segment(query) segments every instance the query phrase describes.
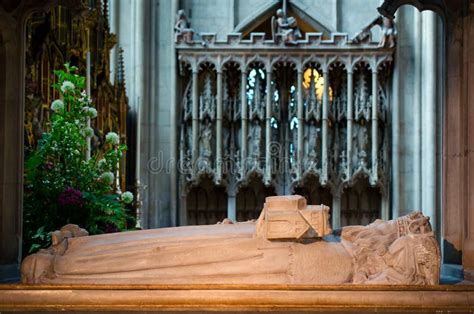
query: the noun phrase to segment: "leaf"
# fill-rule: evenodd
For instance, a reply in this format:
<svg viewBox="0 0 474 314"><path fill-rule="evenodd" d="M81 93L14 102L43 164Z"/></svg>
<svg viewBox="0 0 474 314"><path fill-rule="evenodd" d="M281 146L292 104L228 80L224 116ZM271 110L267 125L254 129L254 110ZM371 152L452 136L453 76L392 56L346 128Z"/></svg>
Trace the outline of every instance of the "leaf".
<svg viewBox="0 0 474 314"><path fill-rule="evenodd" d="M42 248L43 247L39 244L35 243L36 244L32 244L28 252L29 254L37 252L38 250Z"/></svg>
<svg viewBox="0 0 474 314"><path fill-rule="evenodd" d="M44 230L45 226L44 225L39 228L38 229L36 233L32 238L33 239L41 238L39 239L43 240L44 238Z"/></svg>

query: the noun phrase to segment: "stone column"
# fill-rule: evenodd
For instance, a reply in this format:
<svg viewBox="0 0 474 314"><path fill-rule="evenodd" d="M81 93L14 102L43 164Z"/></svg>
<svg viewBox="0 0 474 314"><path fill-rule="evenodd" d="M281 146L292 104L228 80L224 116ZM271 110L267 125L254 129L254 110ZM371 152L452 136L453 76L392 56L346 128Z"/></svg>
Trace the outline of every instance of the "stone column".
<svg viewBox="0 0 474 314"><path fill-rule="evenodd" d="M413 127L414 131L413 138L414 143L413 144L414 149L413 160L413 198L414 202L413 207L414 210L422 210L421 197L421 110L422 106L421 97L422 85L421 77L422 35L422 23L421 12L414 10L414 30L415 38L414 43L416 52L414 56L414 85L413 118Z"/></svg>
<svg viewBox="0 0 474 314"><path fill-rule="evenodd" d="M348 176L350 179L352 172L352 150L353 142L352 144L353 114L353 73L352 64L349 63L347 73L347 141L346 156L347 170Z"/></svg>
<svg viewBox="0 0 474 314"><path fill-rule="evenodd" d="M341 228L341 192L343 191L337 191L333 196L333 200L331 209L332 225L333 230Z"/></svg>
<svg viewBox="0 0 474 314"><path fill-rule="evenodd" d="M150 173L149 163L158 156L158 152L154 150L157 131L152 121L156 116L155 108L153 98L153 91L159 85L155 78L148 69L153 69L154 59L161 57L158 51L154 51L152 44L158 33L158 25L150 22L156 14L154 5L157 1L123 1L115 0L111 2L110 18L111 31L117 35L117 47L112 50L111 62L116 62L118 45L123 48L125 74L127 85L127 92L131 113L137 117L136 158L136 181L142 201L142 205L139 209L139 222L142 228L149 228L155 226L158 206L156 200L160 198L157 194L149 192L155 190L155 180L156 176ZM148 32L144 32L145 28Z"/></svg>
<svg viewBox="0 0 474 314"><path fill-rule="evenodd" d="M119 37L119 25L120 17L119 19L120 8L120 4L119 0L108 0L109 12L109 22L110 32L116 34L117 37ZM114 64L117 64L118 58L118 52L120 44L120 38L117 39L117 44L111 49L110 54L111 65ZM110 66L110 82L115 85L115 75L116 77L115 66Z"/></svg>
<svg viewBox="0 0 474 314"><path fill-rule="evenodd" d="M180 218L179 225L181 226L185 226L188 224L187 219L187 190L186 192L184 188L183 190L179 196L180 198L180 205L179 212Z"/></svg>
<svg viewBox="0 0 474 314"><path fill-rule="evenodd" d="M192 161L193 177L195 174L196 168L196 164L198 157L199 121L199 105L198 100L199 102L198 91L198 68L194 68L192 71Z"/></svg>
<svg viewBox="0 0 474 314"><path fill-rule="evenodd" d="M271 127L270 123L271 119L271 102L272 98L271 87L271 66L269 65L266 72L266 80L267 78L266 85L266 120L265 129L266 133L265 139L266 143L265 148L265 176L264 181L265 185L270 184L271 178Z"/></svg>
<svg viewBox="0 0 474 314"><path fill-rule="evenodd" d="M222 70L220 67L217 71L217 99L216 122L216 178L215 180L217 184L220 184L221 179L222 175L222 111L223 99L222 90L223 86L222 77Z"/></svg>
<svg viewBox="0 0 474 314"><path fill-rule="evenodd" d="M437 229L437 215L436 192L436 149L437 145L436 138L436 113L437 95L436 84L437 78L436 37L436 16L434 12L425 10L422 14L423 23L422 32L422 45L423 49L422 62L422 80L423 84L422 101L422 109L421 132L422 136L421 145L421 150L422 190L422 209L425 214L429 216L433 229Z"/></svg>
<svg viewBox="0 0 474 314"><path fill-rule="evenodd" d="M384 220L389 220L390 218L389 214L390 208L390 203L388 193L387 191L382 191L381 206L381 218Z"/></svg>
<svg viewBox="0 0 474 314"><path fill-rule="evenodd" d="M372 70L372 97L371 120L371 129L372 127L371 133L372 137L371 142L372 146L371 157L372 161L371 165L372 171L372 179L374 183L378 181L378 91L377 93L378 87L378 82L377 67Z"/></svg>
<svg viewBox="0 0 474 314"><path fill-rule="evenodd" d="M175 35L174 32L170 32L171 41L170 58L171 63L170 80L170 96L171 100L170 117L170 140L171 154L170 189L171 194L170 203L170 214L171 226L177 226L178 207L177 203L178 199L178 174L177 170L178 154L178 142L177 109L177 83L178 77L177 73L176 50L174 40ZM173 0L171 6L170 15L174 17L174 15L177 11L178 7L178 0ZM171 22L174 28L174 20L172 17Z"/></svg>
<svg viewBox="0 0 474 314"><path fill-rule="evenodd" d="M247 76L245 66L245 62L242 62L241 69L241 170L240 168L242 178L244 176L246 171L247 147L248 121L247 102L246 92Z"/></svg>
<svg viewBox="0 0 474 314"><path fill-rule="evenodd" d="M231 178L229 184L227 191L228 195L228 196L227 217L233 221L236 221L236 188L234 178Z"/></svg>
<svg viewBox="0 0 474 314"><path fill-rule="evenodd" d="M297 137L298 135L297 144L297 158L298 172L299 178L302 178L303 165L304 145L304 115L303 92L303 67L304 66L300 65L297 71L297 93L298 91L297 100L297 112L298 126L298 130Z"/></svg>
<svg viewBox="0 0 474 314"><path fill-rule="evenodd" d="M22 220L24 159L23 161L24 113L24 50L25 34L22 7L11 15L0 9L0 61L2 74L8 74L8 78L0 78L0 205L0 281L19 280L19 267L22 257Z"/></svg>
<svg viewBox="0 0 474 314"><path fill-rule="evenodd" d="M327 67L323 71L324 84L323 89L323 96L322 119L322 178L321 182L324 186L326 184L328 177L328 155L327 153L328 149L327 145L328 145L327 137L328 137L328 109L329 103L329 76Z"/></svg>
<svg viewBox="0 0 474 314"><path fill-rule="evenodd" d="M391 90L392 88L392 94L390 99L391 115L392 130L391 134L392 140L391 150L392 170L393 175L391 177L392 185L390 193L392 202L392 215L391 219L394 219L400 216L400 176L399 163L400 159L399 157L400 151L399 147L400 137L400 132L401 132L399 123L400 109L399 95L400 63L400 47L398 44L396 48L394 66ZM403 14L400 9L396 14L397 23L403 23L404 20L400 20L399 17Z"/></svg>

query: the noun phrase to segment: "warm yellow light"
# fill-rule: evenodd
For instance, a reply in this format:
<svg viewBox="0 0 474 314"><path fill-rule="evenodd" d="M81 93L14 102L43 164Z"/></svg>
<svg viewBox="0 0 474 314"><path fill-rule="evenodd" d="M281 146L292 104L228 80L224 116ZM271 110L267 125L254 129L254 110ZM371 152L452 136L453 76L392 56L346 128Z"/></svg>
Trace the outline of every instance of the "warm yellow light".
<svg viewBox="0 0 474 314"><path fill-rule="evenodd" d="M308 90L310 87L311 81L311 77L314 79L315 93L318 99L321 100L322 98L324 87L324 77L314 68L310 68L306 69L303 75L303 87ZM333 96L333 92L331 87L329 87L329 100L332 101ZM313 75L314 76L311 76L311 71Z"/></svg>

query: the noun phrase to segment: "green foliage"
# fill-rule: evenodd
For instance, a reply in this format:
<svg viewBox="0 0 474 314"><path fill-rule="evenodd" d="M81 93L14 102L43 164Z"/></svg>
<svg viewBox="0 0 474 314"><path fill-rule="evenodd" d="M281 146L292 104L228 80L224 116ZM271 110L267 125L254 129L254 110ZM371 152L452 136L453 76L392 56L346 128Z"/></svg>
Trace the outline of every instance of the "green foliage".
<svg viewBox="0 0 474 314"><path fill-rule="evenodd" d="M43 135L36 150L28 157L25 167L24 228L24 249L31 253L50 245L52 231L57 230L66 224L73 223L85 228L92 234L125 230L127 218L125 211L125 205L116 189L115 176L120 159L127 147L118 143L119 136L112 132L107 135L104 150L86 161L87 137L93 136L93 130L88 127L88 120L96 117L97 112L93 107L89 97L84 90L85 78L76 74L77 68L66 63L65 70L54 71L59 81L52 86L60 93L62 99L53 101L51 108L53 112L50 121L50 132Z"/></svg>

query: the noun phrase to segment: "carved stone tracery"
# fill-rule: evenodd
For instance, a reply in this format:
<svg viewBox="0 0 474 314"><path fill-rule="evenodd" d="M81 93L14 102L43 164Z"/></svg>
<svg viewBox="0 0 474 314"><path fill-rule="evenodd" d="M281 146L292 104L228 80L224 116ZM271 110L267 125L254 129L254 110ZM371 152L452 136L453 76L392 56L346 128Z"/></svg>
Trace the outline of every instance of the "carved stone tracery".
<svg viewBox="0 0 474 314"><path fill-rule="evenodd" d="M356 209L361 211L372 210L369 215L373 218L388 217L388 198L387 189L389 168L388 141L388 86L393 48L369 40L349 40L347 35L332 36L330 40L321 41L321 35L306 33L306 39L295 40L289 48L276 39L266 40L251 32L250 39L242 39L242 35L230 34L223 40L217 40L214 34L205 33L206 47L197 41L189 42L178 33L176 41L181 68L192 68L182 78L191 85L199 78L199 86L196 91L190 86L183 91L182 138L199 139L194 145L196 155L182 143L181 154L187 161L181 188L196 181L200 175L205 173L213 178L216 185L226 187L229 195L236 195L257 178L266 187L270 187L278 194L302 193L311 194L307 178L316 178L318 184L332 195L321 199L332 199L333 223L337 229L341 222L362 223L361 216L355 220L349 216L341 220L341 215L352 215L349 208L342 207L341 198L355 189L370 199L372 193L377 200L375 207ZM196 167L192 161L204 158L207 167ZM203 60L212 65L212 76L201 65ZM199 127L190 122L196 113L199 117ZM192 99L199 99L199 106L192 107ZM222 110L222 118L216 116ZM218 163L231 165L222 167Z"/></svg>

